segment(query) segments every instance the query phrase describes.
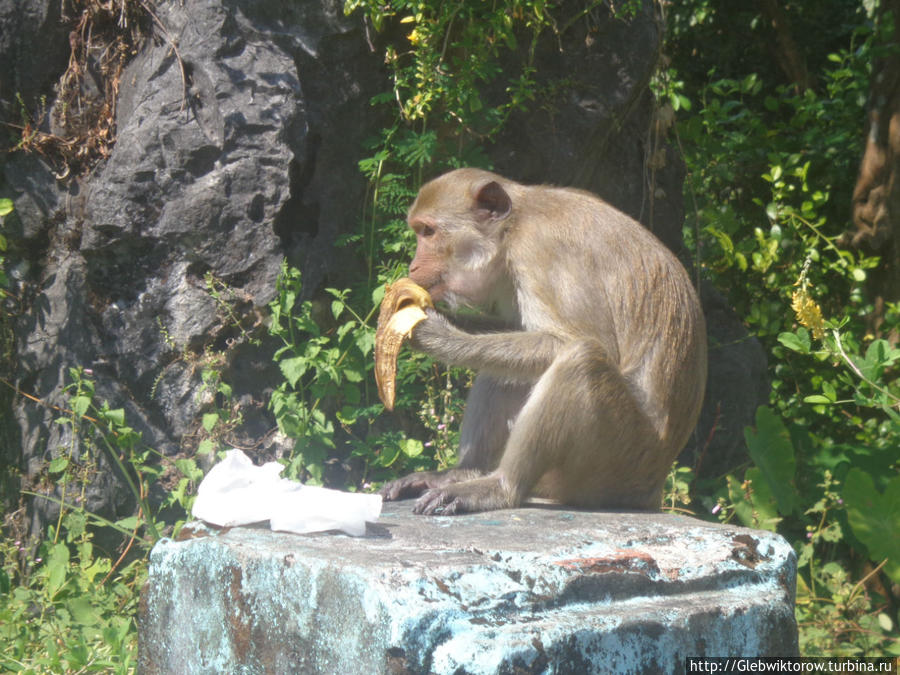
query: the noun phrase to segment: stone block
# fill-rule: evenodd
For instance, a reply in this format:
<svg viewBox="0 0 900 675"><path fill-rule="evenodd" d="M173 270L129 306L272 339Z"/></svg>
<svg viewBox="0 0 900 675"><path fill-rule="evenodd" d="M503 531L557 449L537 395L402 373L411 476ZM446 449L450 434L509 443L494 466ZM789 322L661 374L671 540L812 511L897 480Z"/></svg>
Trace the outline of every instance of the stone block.
<svg viewBox="0 0 900 675"><path fill-rule="evenodd" d="M570 511L544 506L452 517L415 517L408 503L387 504L381 519L361 539L335 534L299 536L250 527L216 531L197 524L189 525L181 541L163 540L153 549L140 617L140 673L155 673L441 673L682 673L687 656L797 655L797 633L793 609L796 561L792 548L779 535L665 514Z"/></svg>

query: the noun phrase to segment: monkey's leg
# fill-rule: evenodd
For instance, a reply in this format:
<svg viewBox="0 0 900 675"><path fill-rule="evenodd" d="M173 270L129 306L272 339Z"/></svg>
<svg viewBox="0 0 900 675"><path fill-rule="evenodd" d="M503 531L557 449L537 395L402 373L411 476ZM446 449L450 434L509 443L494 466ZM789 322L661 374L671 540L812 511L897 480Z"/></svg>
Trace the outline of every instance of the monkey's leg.
<svg viewBox="0 0 900 675"><path fill-rule="evenodd" d="M486 375L478 375L468 396L460 434L459 461L457 467L443 471L417 472L385 484L379 492L388 501L418 496L428 489L443 487L450 484L475 478L496 468L499 463L513 424L531 388L530 384L503 382Z"/></svg>
<svg viewBox="0 0 900 675"><path fill-rule="evenodd" d="M460 439L458 469L474 469L482 473L486 473L497 468L514 424L533 387L532 383L512 383L499 380L489 375L482 374L477 376L467 400L460 433Z"/></svg>
<svg viewBox="0 0 900 675"><path fill-rule="evenodd" d="M531 494L557 499L568 504L591 506L617 505L644 508L653 507L672 458L659 458L661 443L648 415L644 411L625 378L606 358L606 353L598 343L590 341L571 345L562 351L535 386L514 425L498 468L489 475L429 490L417 502L415 512L451 514L517 506Z"/></svg>

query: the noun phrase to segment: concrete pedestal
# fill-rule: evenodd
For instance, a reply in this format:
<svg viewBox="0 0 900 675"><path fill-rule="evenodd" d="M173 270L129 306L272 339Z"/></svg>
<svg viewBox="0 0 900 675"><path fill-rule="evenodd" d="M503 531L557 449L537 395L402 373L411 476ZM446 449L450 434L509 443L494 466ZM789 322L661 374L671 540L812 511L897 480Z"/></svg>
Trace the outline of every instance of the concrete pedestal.
<svg viewBox="0 0 900 675"><path fill-rule="evenodd" d="M389 673L679 673L687 656L797 655L797 634L793 610L796 564L792 549L779 535L662 514L569 511L540 506L455 517L415 517L410 503L386 504L384 514L363 539L336 534L297 536L252 527L213 531L201 525L188 526L183 541L162 541L154 548L140 618L140 673L331 673L345 675Z"/></svg>

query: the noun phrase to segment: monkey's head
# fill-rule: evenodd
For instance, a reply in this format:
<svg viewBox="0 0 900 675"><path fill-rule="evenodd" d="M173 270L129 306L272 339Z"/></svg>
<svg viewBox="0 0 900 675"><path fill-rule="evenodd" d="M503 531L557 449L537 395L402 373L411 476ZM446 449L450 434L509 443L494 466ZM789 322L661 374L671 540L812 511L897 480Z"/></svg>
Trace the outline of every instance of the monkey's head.
<svg viewBox="0 0 900 675"><path fill-rule="evenodd" d="M503 233L512 220L513 204L509 191L515 184L489 172L476 169L458 169L434 179L422 187L408 214L408 223L416 234L417 244L415 255L410 265L410 279L428 290L435 301L443 300L454 307L460 305L485 306L500 286L507 267L501 259Z"/></svg>

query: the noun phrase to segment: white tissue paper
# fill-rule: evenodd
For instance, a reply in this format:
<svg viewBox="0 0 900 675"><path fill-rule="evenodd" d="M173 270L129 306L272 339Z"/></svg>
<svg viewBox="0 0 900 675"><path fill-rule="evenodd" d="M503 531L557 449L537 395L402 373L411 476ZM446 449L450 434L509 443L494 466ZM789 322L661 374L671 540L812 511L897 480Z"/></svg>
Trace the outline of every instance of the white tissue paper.
<svg viewBox="0 0 900 675"><path fill-rule="evenodd" d="M200 484L192 512L194 517L214 525L225 527L249 524L268 520L272 530L293 532L300 534L330 530L339 530L354 536L365 535L365 521L374 522L379 517L382 507L381 495L343 492L315 486L308 486L278 477L284 467L276 462L271 462L258 467L240 450L234 449L226 452L226 457L212 468Z"/></svg>

